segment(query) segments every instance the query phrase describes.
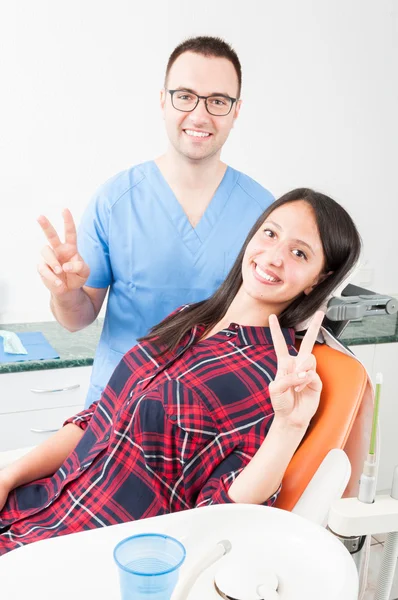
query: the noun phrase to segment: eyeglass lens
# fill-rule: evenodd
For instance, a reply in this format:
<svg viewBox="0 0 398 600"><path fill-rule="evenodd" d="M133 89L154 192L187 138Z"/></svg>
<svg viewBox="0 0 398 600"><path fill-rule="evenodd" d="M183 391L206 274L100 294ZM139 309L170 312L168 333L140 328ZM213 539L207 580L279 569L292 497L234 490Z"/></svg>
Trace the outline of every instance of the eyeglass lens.
<svg viewBox="0 0 398 600"><path fill-rule="evenodd" d="M198 95L184 91L176 91L172 96L173 106L178 110L186 112L192 111L196 106L198 102ZM226 115L231 111L232 100L222 96L209 96L206 101L206 106L209 113L215 116L221 116Z"/></svg>

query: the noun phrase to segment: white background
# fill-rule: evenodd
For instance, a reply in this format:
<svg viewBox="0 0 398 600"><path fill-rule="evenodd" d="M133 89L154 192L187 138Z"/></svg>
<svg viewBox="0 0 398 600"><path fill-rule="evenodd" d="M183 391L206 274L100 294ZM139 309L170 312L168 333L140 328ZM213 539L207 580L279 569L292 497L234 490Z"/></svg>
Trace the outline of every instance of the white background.
<svg viewBox="0 0 398 600"><path fill-rule="evenodd" d="M359 279L369 287L385 293L398 293L397 251L394 243L397 224L398 90L398 3L393 0L326 0L200 1L68 0L21 0L1 4L0 23L0 323L51 319L47 294L35 271L44 237L34 219L43 212L60 227L62 207L70 206L77 221L96 188L116 172L162 153L167 143L159 107L159 96L168 55L183 38L193 35L220 35L236 48L243 66L243 109L222 156L225 161L257 179L277 196L296 186L310 186L329 194L346 206L356 220L365 244L364 269Z"/></svg>

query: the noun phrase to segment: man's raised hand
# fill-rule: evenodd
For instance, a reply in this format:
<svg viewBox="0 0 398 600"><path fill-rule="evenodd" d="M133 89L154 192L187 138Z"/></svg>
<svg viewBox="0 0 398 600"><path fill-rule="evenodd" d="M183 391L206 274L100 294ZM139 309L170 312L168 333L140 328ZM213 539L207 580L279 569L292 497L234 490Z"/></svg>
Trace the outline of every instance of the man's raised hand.
<svg viewBox="0 0 398 600"><path fill-rule="evenodd" d="M77 246L77 236L75 224L71 212L67 209L63 210L64 230L64 242L61 241L55 229L50 222L45 216L39 216L38 221L47 239L48 243L43 249L41 253L42 261L38 266L38 270L43 282L50 291L56 296L60 296L69 292L82 288L87 280L90 272L89 268L79 253Z"/></svg>

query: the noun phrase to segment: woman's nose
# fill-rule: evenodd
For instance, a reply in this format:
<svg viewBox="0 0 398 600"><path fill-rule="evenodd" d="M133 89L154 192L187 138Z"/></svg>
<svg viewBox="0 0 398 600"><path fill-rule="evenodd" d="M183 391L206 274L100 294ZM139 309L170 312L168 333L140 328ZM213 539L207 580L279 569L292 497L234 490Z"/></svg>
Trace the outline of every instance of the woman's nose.
<svg viewBox="0 0 398 600"><path fill-rule="evenodd" d="M278 267L281 267L283 262L282 259L282 258L275 257L272 261L272 264Z"/></svg>
<svg viewBox="0 0 398 600"><path fill-rule="evenodd" d="M281 267L283 263L283 249L278 245L277 247L275 244L275 247L271 249L268 249L266 254L269 262L271 264L278 267Z"/></svg>

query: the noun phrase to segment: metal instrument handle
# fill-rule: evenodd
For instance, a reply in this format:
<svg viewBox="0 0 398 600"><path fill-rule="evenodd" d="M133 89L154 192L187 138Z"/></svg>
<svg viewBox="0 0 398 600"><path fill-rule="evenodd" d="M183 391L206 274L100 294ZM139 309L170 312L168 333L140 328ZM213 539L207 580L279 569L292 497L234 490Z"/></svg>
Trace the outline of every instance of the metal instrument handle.
<svg viewBox="0 0 398 600"><path fill-rule="evenodd" d="M30 431L34 433L49 433L59 431L59 428L53 429L52 428L46 429L41 429L31 428Z"/></svg>

